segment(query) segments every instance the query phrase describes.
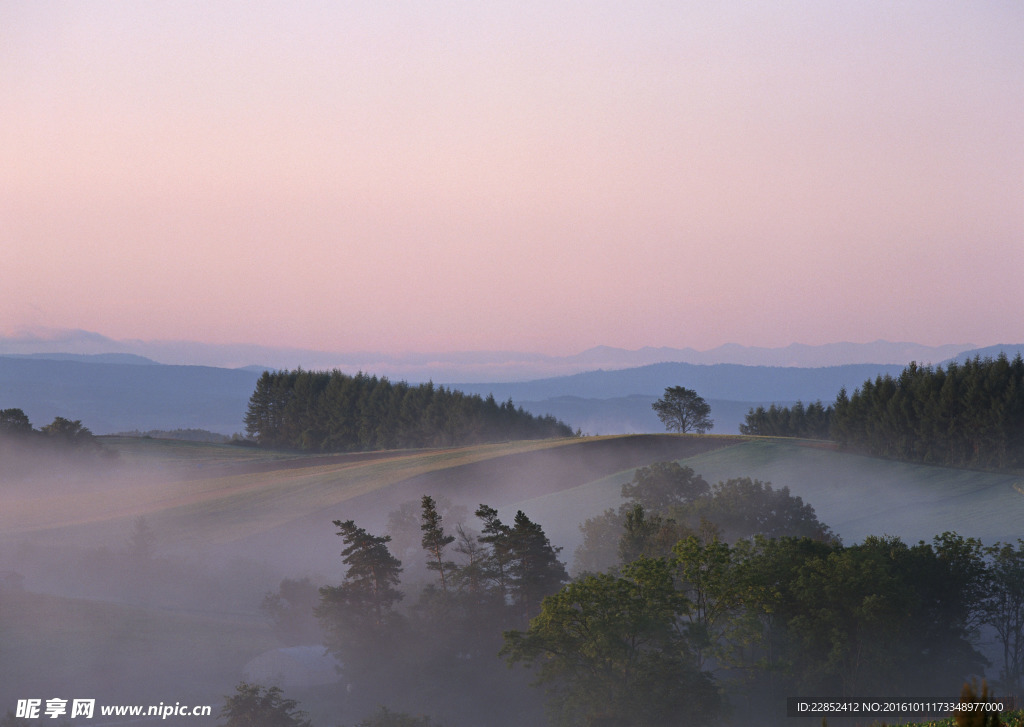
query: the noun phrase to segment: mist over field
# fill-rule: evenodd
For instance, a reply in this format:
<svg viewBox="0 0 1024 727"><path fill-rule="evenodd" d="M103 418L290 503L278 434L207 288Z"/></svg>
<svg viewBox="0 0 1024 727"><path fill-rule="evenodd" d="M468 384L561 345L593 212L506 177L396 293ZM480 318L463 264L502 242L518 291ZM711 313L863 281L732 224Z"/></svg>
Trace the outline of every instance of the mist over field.
<svg viewBox="0 0 1024 727"><path fill-rule="evenodd" d="M711 399L710 414L745 420L745 434L644 434L596 437L516 407L510 396L566 390L584 394L682 379L712 394L820 391L872 368L798 369L670 364L503 385L511 401L368 376L298 370L260 373L245 414L246 437L223 438L204 430L162 430L96 438L82 423L60 417L36 430L21 409L0 409L0 705L74 692L105 705L210 704L209 724L247 689L279 687L319 724L374 725L381 708L455 727L575 724L581 714L646 725L673 724L684 702L698 705L696 723L741 725L755 715L783 725L781 693L818 690L845 697L899 683L900 694L933 699L955 693L963 679L983 676L1009 695L1019 681L999 594L1015 576L1024 497L1019 440L1024 359L1001 356L930 367L913 364L836 396L827 409L781 406L744 416L739 403ZM663 622L652 643L624 661L656 659L622 673L598 667L595 685L579 681L597 667L584 659L551 676L567 632L544 632L563 618L590 617L606 613L584 631ZM158 364L19 359L2 371L33 372L39 382L56 371L99 371L94 379L144 389ZM368 580L386 587L361 592L355 552L386 569ZM692 390L666 388L654 419L671 428L664 401ZM233 372L202 368L200 378L238 385ZM664 597L657 619L630 611ZM171 382L194 381L185 367L168 367ZM154 418L173 386L142 408ZM802 429L823 416L828 429ZM577 660L594 646L566 650ZM436 539L426 540L432 511Z"/></svg>
<svg viewBox="0 0 1024 727"><path fill-rule="evenodd" d="M476 534L472 512L484 502L506 510L513 501L585 482L609 468L619 469L670 453L663 442L630 445L621 453L589 455L545 451L503 454L500 468L488 464L495 453L470 454L467 462L452 471L444 461L465 456L456 452L431 455L372 454L313 458L233 447L150 440L104 440L105 455L92 458L58 457L5 443L3 452L5 505L0 517L0 569L6 580L0 593L7 625L0 635L3 656L2 704L13 707L17 699L75 691L108 703L187 701L219 705L245 675L244 666L263 652L282 646L260 604L286 579L307 579L317 586L339 583L344 573L334 519L353 519L372 532L384 533L390 516L412 506L415 520L404 532L394 532L397 554L407 564L403 584L413 602L429 577L418 540L420 495L432 490L445 504L450 531L461 521ZM353 697L333 705L354 722L376 705ZM559 524L536 512L543 527L568 530L578 523ZM407 690L395 686L389 693L397 696Z"/></svg>
<svg viewBox="0 0 1024 727"><path fill-rule="evenodd" d="M104 455L58 455L6 443L2 451L4 508L0 516L0 613L5 614L0 636L0 705L34 696L85 695L107 704L173 702L214 705L214 714L243 678L271 678L263 665L294 647L321 644L319 627L307 609L288 625L272 618L265 600L291 581L294 598L315 604L317 588L342 582L341 541L331 520L352 520L371 533L392 535L391 550L403 563L399 612L415 623L436 580L420 543L420 498L428 493L437 499L448 533L460 525L475 539L482 524L472 513L483 503L493 506L507 523L521 510L543 527L571 574L579 576L580 524L623 502L619 490L637 468L656 461L680 460L713 482L744 476L763 478L802 497L847 545L871 535L896 535L911 543L951 529L990 542L1014 538L1023 511L1016 477L906 465L779 441L663 435L490 445L450 450L310 456L225 445L164 440L101 438ZM509 670L497 656L501 626L478 637L483 649L461 694L453 683L443 698L412 683L373 682L372 689L352 673L303 680L278 663L280 686L314 716L314 724L354 724L384 703L393 710L429 714L443 725L519 725L543 721L543 694L529 685L528 669ZM445 664L444 644L415 642L438 653L406 652L408 664ZM492 695L489 709L480 700L481 692Z"/></svg>

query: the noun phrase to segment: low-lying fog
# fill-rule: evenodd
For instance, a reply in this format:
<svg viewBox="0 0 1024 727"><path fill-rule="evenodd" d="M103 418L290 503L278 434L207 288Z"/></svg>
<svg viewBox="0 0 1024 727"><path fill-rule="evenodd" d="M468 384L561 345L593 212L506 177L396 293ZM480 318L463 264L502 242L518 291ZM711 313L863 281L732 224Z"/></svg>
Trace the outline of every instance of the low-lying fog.
<svg viewBox="0 0 1024 727"><path fill-rule="evenodd" d="M315 620L307 618L289 633L273 625L266 599L287 581L315 603L317 587L339 584L345 572L340 555L343 545L331 520L350 519L373 534L391 533L390 549L402 562L403 609L416 609L422 587L437 580L420 545L420 501L411 488L386 498L372 493L317 509L298 507L278 490L247 492L230 470L194 471L109 458L54 457L43 461L8 446L2 451L4 504L0 524L0 715L27 698L96 698L98 704L212 704L214 717L240 680L259 678L252 661L274 649L318 644ZM698 455L687 462L710 482L748 475L801 495L848 545L872 534L898 535L911 544L949 530L991 541L1014 539L1022 501L1011 496L1014 478L903 465L815 450L761 452L759 463L725 449ZM415 684L387 684L368 694L353 693L349 678L327 684L285 685L285 696L298 699L317 725L355 724L379 704L412 712L431 709L439 724L525 724L542 714L542 694L526 685L529 677L521 668L508 672L495 656L483 674L488 680L505 673L506 684L489 686L503 706L482 717L480 694L422 695ZM630 469L588 485L553 492L530 486L545 473L516 472L520 486L481 481L428 493L438 499L448 534L461 526L474 541L482 526L473 513L481 503L495 506L507 524L519 508L543 527L572 573L581 522L621 503L620 486L631 477ZM574 460L566 464L566 482L572 483ZM213 719L193 718L188 724L213 723ZM486 637L500 646L500 630Z"/></svg>

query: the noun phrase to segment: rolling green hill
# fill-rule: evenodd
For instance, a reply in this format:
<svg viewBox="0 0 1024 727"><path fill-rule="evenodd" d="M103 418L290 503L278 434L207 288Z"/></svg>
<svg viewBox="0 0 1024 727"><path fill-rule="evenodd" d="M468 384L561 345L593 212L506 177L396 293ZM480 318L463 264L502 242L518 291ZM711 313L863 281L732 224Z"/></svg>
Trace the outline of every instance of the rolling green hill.
<svg viewBox="0 0 1024 727"><path fill-rule="evenodd" d="M896 535L908 542L928 541L945 531L956 531L962 535L981 538L984 542L1013 541L1022 536L1020 524L1024 519L1024 476L905 463L836 451L819 443L782 439L736 437L730 445L680 459L711 483L744 476L771 482L776 489L785 487L814 507L820 520L831 527L848 545L871 535ZM559 526L550 528L551 539L566 548L562 556L569 557L583 539L574 523L621 505L620 486L631 479L633 470L625 470L570 489L509 503L512 508L540 514Z"/></svg>
<svg viewBox="0 0 1024 727"><path fill-rule="evenodd" d="M511 513L519 507L538 520L569 553L579 540L578 523L620 502L619 486L630 479L635 468L663 458L680 460L712 482L745 475L788 488L815 508L819 517L849 544L871 534L893 534L913 542L950 530L989 541L1016 539L1024 507L1022 476L903 463L841 452L807 442L779 439L707 436L639 435L519 442L435 450L419 450L316 456L216 444L108 437L105 445L119 453L119 465L114 474L70 491L43 487L9 493L0 516L0 530L8 539L48 537L56 533L87 543L100 543L113 532L127 532L133 519L144 514L158 533L163 549L238 544L274 561L274 549L290 543L308 550L332 535L331 520L355 518L371 529L384 527L387 512L424 494L445 497L472 510L482 501Z"/></svg>
<svg viewBox="0 0 1024 727"><path fill-rule="evenodd" d="M965 536L978 537L988 542L1014 540L1022 535L1021 524L1024 513L1024 496L1013 487L1024 479L1017 475L905 463L824 449L790 440L752 440L720 456L710 453L686 461L711 482L746 475L773 482L778 487L785 486L815 507L819 518L832 527L847 543L858 542L868 535L894 534L911 543L952 529Z"/></svg>
<svg viewBox="0 0 1024 727"><path fill-rule="evenodd" d="M120 547L137 517L144 516L155 533L162 552L178 555L199 552L263 559L277 567L336 571L333 519L355 519L369 529L383 529L388 512L425 494L445 497L472 510L483 501L496 507L573 487L654 461L691 456L734 443L735 438L664 435L644 435L502 443L440 450L378 452L343 455L308 456L215 444L125 438L104 440L120 457L111 472L65 488L57 477L26 488L10 489L0 516L0 544L28 541L45 544L56 540L86 546Z"/></svg>

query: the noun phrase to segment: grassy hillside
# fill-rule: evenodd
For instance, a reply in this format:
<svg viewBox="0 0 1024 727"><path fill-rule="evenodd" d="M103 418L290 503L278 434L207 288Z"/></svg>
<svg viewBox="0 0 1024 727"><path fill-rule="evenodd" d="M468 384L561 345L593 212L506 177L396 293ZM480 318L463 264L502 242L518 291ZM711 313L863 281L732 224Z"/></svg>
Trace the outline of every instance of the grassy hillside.
<svg viewBox="0 0 1024 727"><path fill-rule="evenodd" d="M892 534L912 543L951 530L987 541L1014 540L1021 536L1020 524L1024 515L1024 496L1013 487L1022 481L1021 476L897 462L803 445L792 440L752 440L723 454L706 453L686 461L711 482L747 475L772 482L777 487L786 486L816 508L819 518L832 527L847 542L856 542L871 534Z"/></svg>
<svg viewBox="0 0 1024 727"><path fill-rule="evenodd" d="M105 445L119 453L119 465L111 476L68 490L48 486L9 492L0 515L0 530L9 538L62 536L88 543L101 542L113 532L127 533L134 519L144 514L159 536L161 547L170 550L208 545L235 545L251 549L250 554L270 558L284 544L311 550L334 535L330 520L355 518L370 528L383 528L389 511L424 494L447 497L471 510L483 501L511 514L519 507L538 520L569 553L578 541L578 523L620 502L619 489L636 467L661 459L679 459L713 482L743 475L769 481L802 497L848 543L870 534L895 534L913 542L950 530L992 541L1016 539L1024 506L1020 476L908 464L840 452L793 440L663 435L638 435L506 443L449 449L312 456L216 444L125 438L105 438Z"/></svg>
<svg viewBox="0 0 1024 727"><path fill-rule="evenodd" d="M981 538L986 542L1014 541L1021 536L1020 523L1024 517L1024 477L934 466L916 465L835 451L815 443L773 438L734 438L731 445L680 459L711 483L746 476L771 482L775 488L785 487L814 507L820 520L829 525L847 543L857 542L869 535L895 534L907 541L927 540L950 529L963 535ZM552 522L565 523L567 527L554 529L550 535L571 554L582 538L571 521L580 521L621 504L620 486L631 479L633 471L628 469L573 488L510 504L529 512L544 512Z"/></svg>
<svg viewBox="0 0 1024 727"><path fill-rule="evenodd" d="M383 530L388 512L425 494L442 496L473 511L482 501L497 507L524 499L556 492L655 461L696 455L735 442L728 438L666 435L644 435L506 443L440 450L378 452L346 455L308 456L214 444L124 438L106 440L106 445L121 455L111 473L65 487L58 478L9 491L0 518L0 544L30 542L44 547L55 541L93 547L121 547L138 517L144 515L155 534L162 554L257 558L277 567L334 573L338 566L332 519L354 519L369 529ZM547 527L543 512L535 515Z"/></svg>

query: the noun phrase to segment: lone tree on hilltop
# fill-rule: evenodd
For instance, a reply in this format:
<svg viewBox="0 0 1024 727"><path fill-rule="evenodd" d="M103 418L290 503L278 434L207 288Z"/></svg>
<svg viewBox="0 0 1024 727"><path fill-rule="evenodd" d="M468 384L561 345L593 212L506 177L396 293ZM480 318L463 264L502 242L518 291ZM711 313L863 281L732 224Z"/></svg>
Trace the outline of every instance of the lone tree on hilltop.
<svg viewBox="0 0 1024 727"><path fill-rule="evenodd" d="M654 402L652 406L659 418L665 425L667 430L681 433L694 432L703 434L713 426L713 421L710 417L710 407L705 400L694 391L681 386L666 388L663 397Z"/></svg>

